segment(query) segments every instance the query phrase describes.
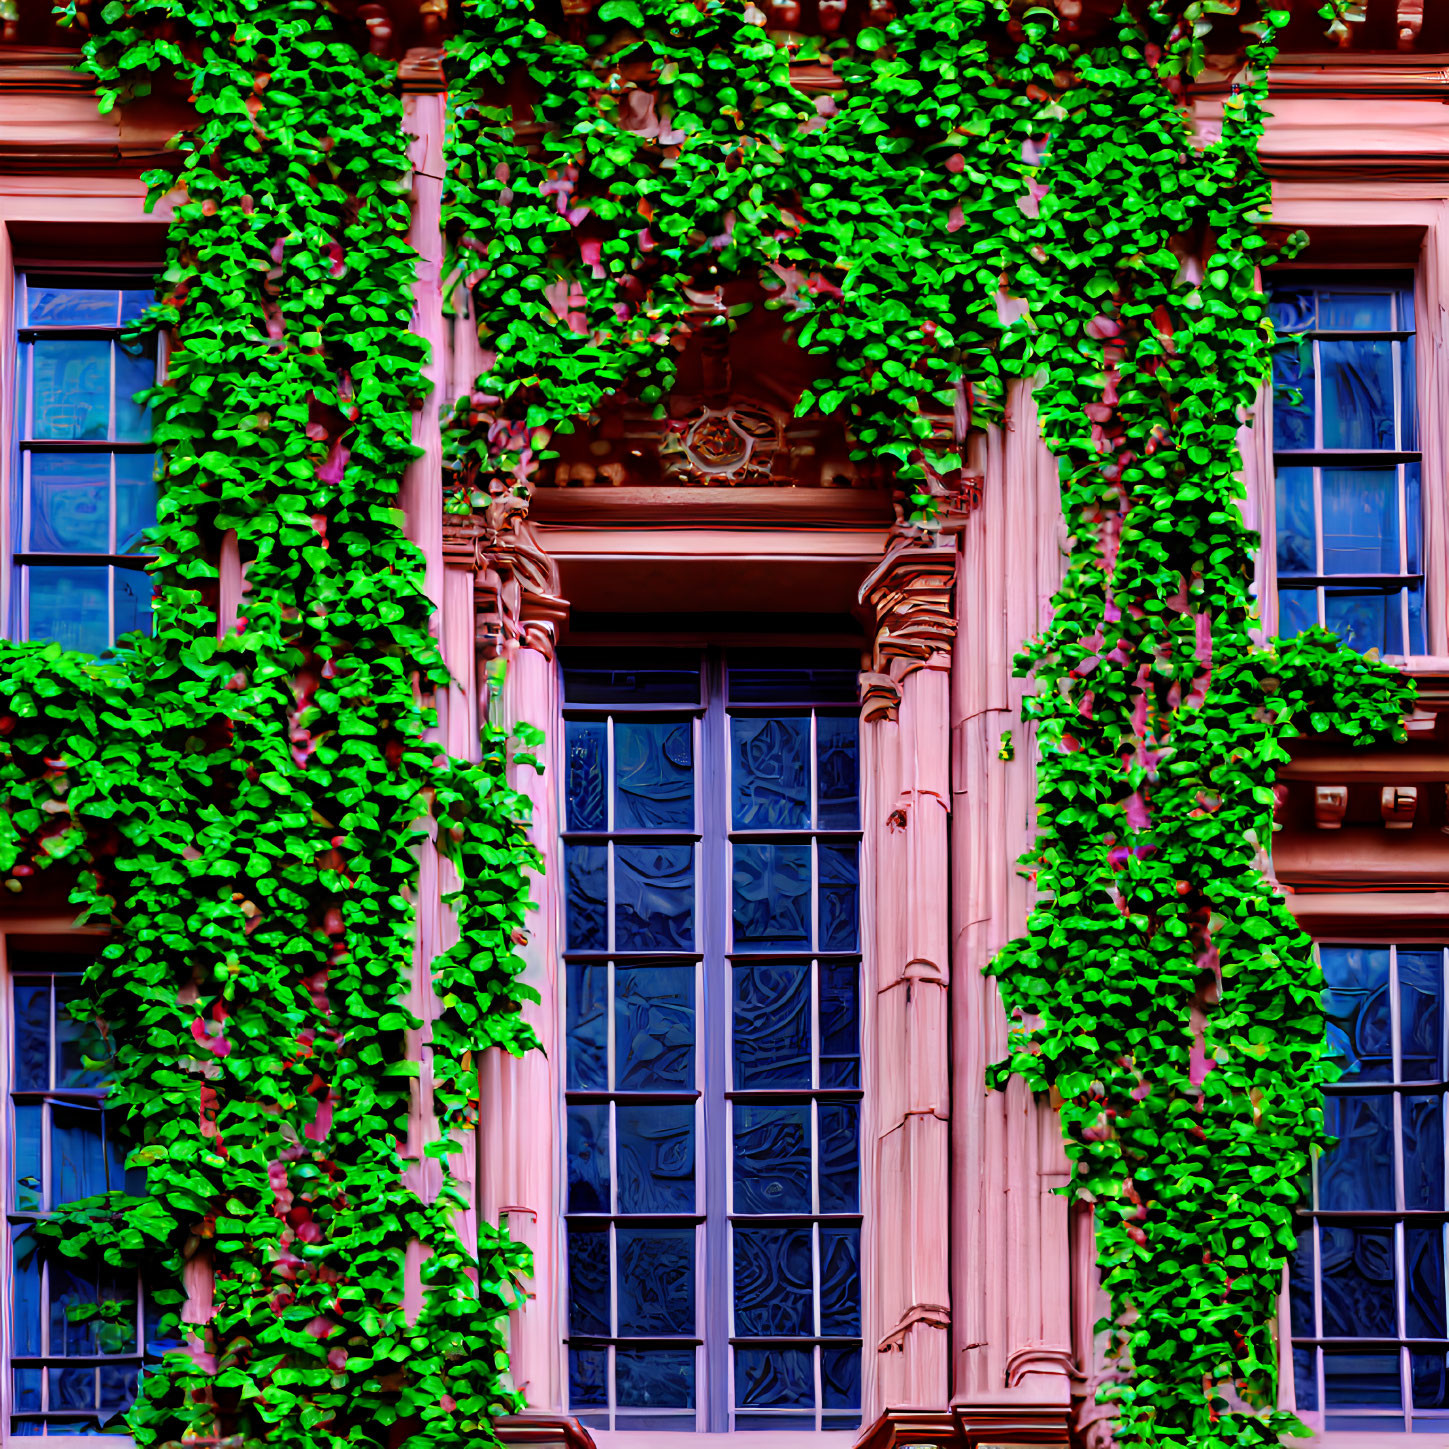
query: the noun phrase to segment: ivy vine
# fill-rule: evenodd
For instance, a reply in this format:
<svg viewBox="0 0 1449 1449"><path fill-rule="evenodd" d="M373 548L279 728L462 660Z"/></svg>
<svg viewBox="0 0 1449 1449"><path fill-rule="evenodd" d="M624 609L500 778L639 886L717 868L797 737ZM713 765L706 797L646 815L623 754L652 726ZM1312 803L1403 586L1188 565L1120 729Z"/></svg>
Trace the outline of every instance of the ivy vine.
<svg viewBox="0 0 1449 1449"><path fill-rule="evenodd" d="M407 244L409 174L395 66L369 52L366 29L309 0L110 0L84 45L103 111L158 84L188 93L197 123L179 142L181 166L146 177L154 195L181 188L156 304L143 326L168 332L166 380L149 395L163 470L154 548L155 630L96 662L41 645L5 645L0 772L9 806L0 829L0 866L12 888L61 861L74 869L73 900L112 931L88 982L114 1058L110 1096L146 1188L65 1206L37 1229L59 1251L140 1273L164 1316L140 1397L125 1419L137 1443L460 1446L492 1441L491 1420L519 1404L506 1379L506 1320L527 1255L496 1226L481 1224L476 1254L458 1233L465 1193L447 1170L460 1130L478 1121L477 1056L491 1044L522 1052L533 1041L519 1014L528 871L538 864L504 733L488 726L479 763L448 759L428 736L431 691L449 677L429 632L421 555L404 535L398 501L413 410L424 403L424 344L410 333L415 258ZM428 835L457 868L458 943L427 968L441 1006L419 1062L407 1039L425 1027L405 1006L413 970L418 847ZM410 1109L426 1067L438 1124L422 1151L441 1164L443 1192L426 1202L406 1178ZM219 619L219 556L230 533L247 572L239 619ZM214 1310L204 1324L178 1325L184 1279L208 1284ZM411 1244L420 1244L422 1309L404 1310Z"/></svg>
<svg viewBox="0 0 1449 1449"><path fill-rule="evenodd" d="M1028 647L1042 828L1028 862L1039 896L1027 933L993 965L1015 1028L1007 1072L1059 1097L1076 1192L1093 1201L1121 1382L1111 1388L1121 1444L1267 1444L1294 1423L1275 1409L1273 1313L1303 1166L1322 1139L1323 1024L1310 946L1263 878L1277 769L1295 732L1394 738L1413 691L1395 672L1315 631L1285 644L1258 639L1235 438L1262 381L1272 337L1260 290L1268 189L1255 160L1266 72L1286 11L1254 0L1128 0L1110 21L1074 5L965 0L835 7L823 36L771 35L754 3L605 0L594 16L523 0L458 0L450 69L447 215L455 284L469 291L486 369L451 416L446 445L457 509L527 492L557 439L622 392L662 409L684 335L734 320L698 306L720 277L750 277L823 372L798 409L845 413L859 454L897 479L927 533L958 486L965 426L1003 413L1007 380L1033 383L1046 441L1060 462L1072 550L1049 628ZM533 855L501 734L488 730L481 765L446 760L426 738L428 691L447 677L428 633L420 564L395 507L424 355L411 333L404 143L394 67L369 53L359 26L314 0L109 0L85 51L106 107L172 77L196 106L155 326L173 337L166 383L152 397L163 464L155 630L98 663L43 646L3 645L0 863L12 888L56 863L76 870L74 899L115 933L91 979L146 1195L75 1204L42 1227L60 1249L143 1269L159 1302L176 1309L186 1262L204 1258L217 1311L152 1370L128 1423L142 1446L186 1437L320 1446L473 1443L508 1406L502 1323L523 1254L486 1225L475 1261L456 1235L457 1187L426 1204L404 1184L403 1142L416 1063L406 1053L417 844L424 827L459 864L461 943L432 967L444 1014L431 1028L442 1163L477 1110L471 1052L527 1048L516 953ZM1183 96L1207 44L1235 24L1248 40L1219 140L1193 135ZM233 531L248 569L241 620L218 638L218 552ZM402 1311L409 1242L428 1244L421 1317ZM815 67L815 98L792 84L791 65Z"/></svg>

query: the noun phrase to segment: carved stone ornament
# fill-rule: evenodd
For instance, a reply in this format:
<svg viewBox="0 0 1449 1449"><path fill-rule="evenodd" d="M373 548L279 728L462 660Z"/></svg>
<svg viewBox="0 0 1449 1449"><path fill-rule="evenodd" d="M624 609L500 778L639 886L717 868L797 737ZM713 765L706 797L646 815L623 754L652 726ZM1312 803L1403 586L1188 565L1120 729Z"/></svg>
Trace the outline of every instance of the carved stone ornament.
<svg viewBox="0 0 1449 1449"><path fill-rule="evenodd" d="M862 719L894 718L900 706L901 682L911 673L941 656L948 656L956 633L954 598L958 553L954 545L901 538L894 543L880 564L860 586L859 601L872 609L876 623L871 670L862 674Z"/></svg>
<svg viewBox="0 0 1449 1449"><path fill-rule="evenodd" d="M489 658L509 655L521 646L536 648L551 658L557 634L568 613L568 602L561 596L558 569L527 521L528 499L509 492L494 497L483 511L466 514L443 514L443 556L445 564L469 567L474 571L476 639L480 653Z"/></svg>

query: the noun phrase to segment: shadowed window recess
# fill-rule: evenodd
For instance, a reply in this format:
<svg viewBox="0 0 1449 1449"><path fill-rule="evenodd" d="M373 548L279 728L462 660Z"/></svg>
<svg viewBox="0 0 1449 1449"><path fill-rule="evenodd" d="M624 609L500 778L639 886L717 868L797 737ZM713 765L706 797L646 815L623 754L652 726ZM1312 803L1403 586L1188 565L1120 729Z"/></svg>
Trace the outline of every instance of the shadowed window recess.
<svg viewBox="0 0 1449 1449"><path fill-rule="evenodd" d="M1279 635L1288 638L1317 623L1332 629L1353 649L1396 655L1425 653L1420 440L1415 375L1412 278L1346 274L1335 278L1284 278L1272 288L1271 313L1278 342L1273 355L1273 418Z"/></svg>
<svg viewBox="0 0 1449 1449"><path fill-rule="evenodd" d="M1316 1162L1300 1214L1297 1249L1290 1266L1290 1305L1295 1393L1298 1409L1324 1413L1326 1430L1449 1432L1449 1325L1446 1321L1446 1214L1444 1093L1446 1084L1445 951L1439 946L1324 945L1318 949L1324 974L1328 1042L1343 1074L1324 1094L1325 1129L1338 1142Z"/></svg>
<svg viewBox="0 0 1449 1449"><path fill-rule="evenodd" d="M155 338L140 349L122 341L122 332L154 299L153 289L128 278L80 278L28 272L17 275L18 383L10 540L13 562L11 633L18 638L58 642L67 649L99 654L128 632L150 630L152 584L146 572L145 531L156 523L156 490L150 412L136 403L135 395L158 380Z"/></svg>
<svg viewBox="0 0 1449 1449"><path fill-rule="evenodd" d="M851 1429L861 1420L860 1159L859 757L855 657L829 653L645 651L625 658L584 649L564 654L564 849L570 1410L592 1429Z"/></svg>
<svg viewBox="0 0 1449 1449"><path fill-rule="evenodd" d="M144 1173L124 1167L125 1151L115 1136L113 1118L103 1110L108 1048L97 1028L74 1021L67 1006L83 997L79 973L84 963L67 961L70 971L54 971L55 957L12 953L9 989L13 1047L7 1091L8 1182L6 1186L9 1338L9 1434L21 1438L125 1433L117 1417L135 1399L145 1340L157 1332L134 1279L60 1254L30 1231L34 1221L61 1204L111 1191L141 1192Z"/></svg>

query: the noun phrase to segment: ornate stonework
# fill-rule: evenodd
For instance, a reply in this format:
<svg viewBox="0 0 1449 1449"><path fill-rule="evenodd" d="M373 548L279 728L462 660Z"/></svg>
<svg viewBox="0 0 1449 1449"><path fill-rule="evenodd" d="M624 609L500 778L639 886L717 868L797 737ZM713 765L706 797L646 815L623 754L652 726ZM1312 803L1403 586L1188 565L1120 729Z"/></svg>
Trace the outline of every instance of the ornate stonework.
<svg viewBox="0 0 1449 1449"><path fill-rule="evenodd" d="M920 538L900 537L892 545L883 560L860 587L859 600L873 611L877 627L872 648L872 668L862 674L862 717L866 720L895 717L900 701L902 680L937 656L948 657L956 630L954 596L958 555L954 542L933 543Z"/></svg>
<svg viewBox="0 0 1449 1449"><path fill-rule="evenodd" d="M444 514L442 548L444 564L473 569L476 618L476 641L480 654L489 659L509 655L521 645L538 649L550 658L560 627L567 617L568 603L561 595L558 568L542 546L527 519L528 500L511 492L495 497L483 511L466 514Z"/></svg>

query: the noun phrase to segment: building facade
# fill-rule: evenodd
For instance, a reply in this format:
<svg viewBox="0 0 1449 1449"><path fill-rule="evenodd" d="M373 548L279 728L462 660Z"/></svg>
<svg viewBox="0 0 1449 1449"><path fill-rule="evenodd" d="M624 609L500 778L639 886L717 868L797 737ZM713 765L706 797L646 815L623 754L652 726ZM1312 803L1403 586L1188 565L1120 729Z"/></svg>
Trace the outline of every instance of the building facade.
<svg viewBox="0 0 1449 1449"><path fill-rule="evenodd" d="M1091 1210L1062 1193L1070 1174L1053 1105L1018 1082L988 1090L1008 1029L987 964L1025 925L1036 790L1015 651L1043 626L1064 559L1057 465L1041 443L1031 391L1013 387L1006 424L970 430L966 480L939 532L923 539L886 480L855 464L836 420L792 414L817 365L759 308L732 332L696 330L663 416L621 405L560 445L521 517L511 497L467 518L447 513L437 413L420 411L403 499L453 683L437 697L439 737L455 757L476 756L481 712L544 729L543 772L520 771L544 864L527 956L540 1051L480 1063L482 1119L465 1143L463 1176L481 1220L503 1220L535 1256L527 1303L511 1319L511 1374L529 1409L500 1427L507 1442L568 1445L961 1446L1108 1442ZM1449 16L1414 0L1373 0L1336 51L1300 18L1276 66L1263 160L1274 182L1275 226L1308 230L1309 247L1271 278L1280 361L1242 445L1265 631L1287 635L1316 622L1399 661L1421 686L1406 744L1365 754L1305 744L1285 772L1271 870L1319 945L1332 1039L1348 1064L1325 1109L1339 1144L1306 1184L1298 1250L1281 1296L1282 1399L1331 1445L1406 1432L1449 1437L1444 975L1449 939L1449 520L1444 288L1449 284ZM101 117L60 31L22 14L0 45L0 609L7 635L96 653L148 618L143 530L155 520L149 421L130 399L166 363L120 342L163 257L165 204L148 214L140 178L187 116L181 102L156 99ZM25 1255L24 1225L58 1203L112 1186L124 1175L65 999L100 939L45 885L0 904L6 1213L0 1439L106 1437L133 1390L148 1320L100 1331L65 1314L113 1290ZM467 396L484 363L466 301L448 311L440 201L445 107L437 49L417 43L401 62L415 173L416 322L443 402ZM450 918L426 869L417 925L423 960L450 943ZM1193 102L1204 133L1218 124L1233 81L1207 72ZM236 549L221 555L220 614L236 616L245 584ZM690 299L705 320L755 298L724 283ZM795 84L828 99L830 74L802 62Z"/></svg>

